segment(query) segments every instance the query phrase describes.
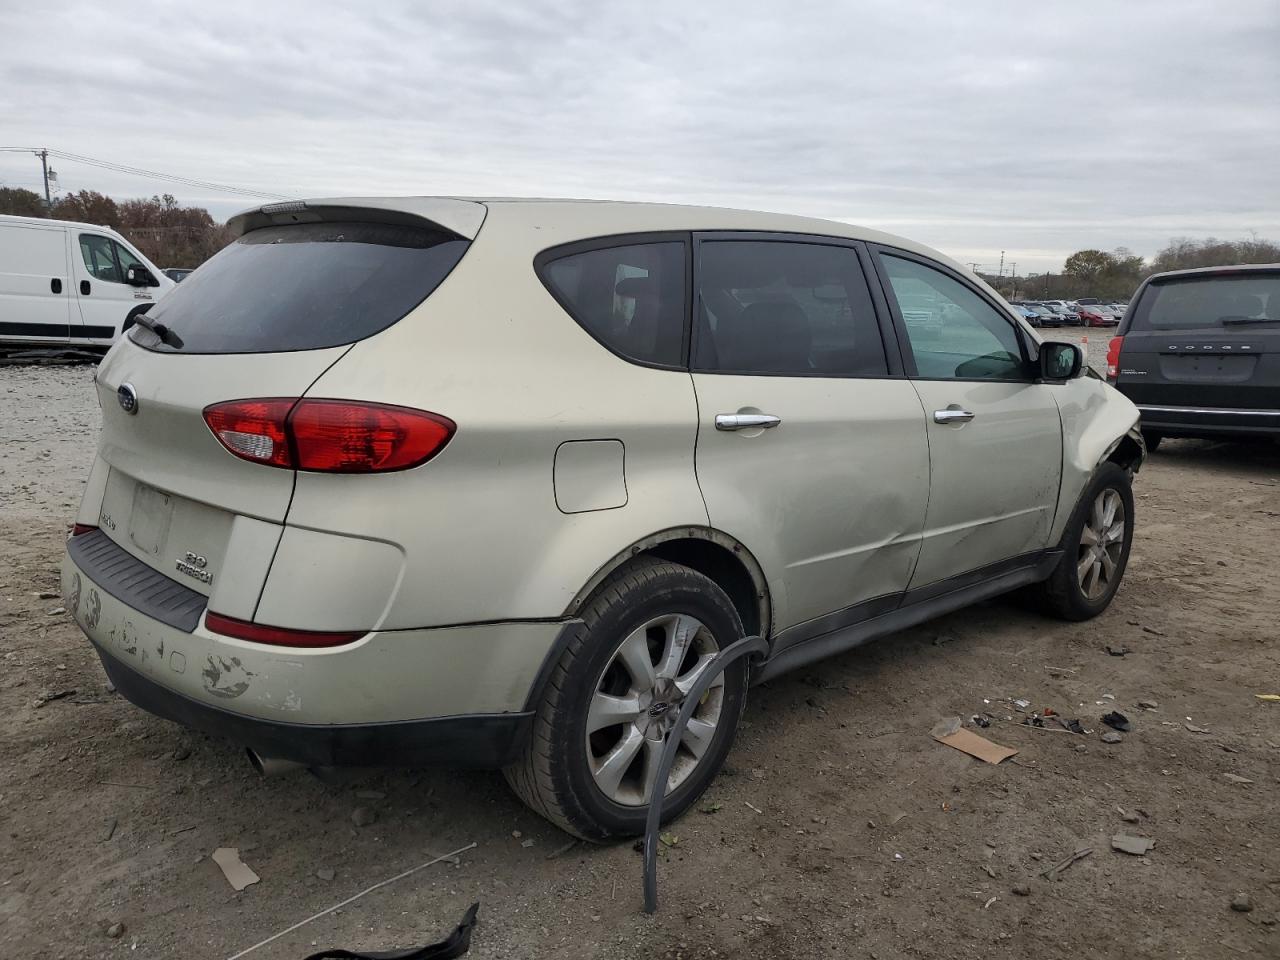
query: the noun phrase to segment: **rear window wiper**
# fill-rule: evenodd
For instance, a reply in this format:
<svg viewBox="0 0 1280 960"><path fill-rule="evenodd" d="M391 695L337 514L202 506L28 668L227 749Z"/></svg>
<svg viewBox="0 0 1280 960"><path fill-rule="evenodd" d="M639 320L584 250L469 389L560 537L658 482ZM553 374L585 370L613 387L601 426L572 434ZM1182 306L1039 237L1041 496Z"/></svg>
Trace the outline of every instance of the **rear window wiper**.
<svg viewBox="0 0 1280 960"><path fill-rule="evenodd" d="M158 337L161 342L176 349L181 349L183 345L182 339L165 324L149 319L145 313L138 313L134 319L134 324L150 331Z"/></svg>
<svg viewBox="0 0 1280 960"><path fill-rule="evenodd" d="M1218 318L1224 326L1231 325L1240 325L1270 323L1280 323L1280 318L1264 318L1241 316L1227 316Z"/></svg>

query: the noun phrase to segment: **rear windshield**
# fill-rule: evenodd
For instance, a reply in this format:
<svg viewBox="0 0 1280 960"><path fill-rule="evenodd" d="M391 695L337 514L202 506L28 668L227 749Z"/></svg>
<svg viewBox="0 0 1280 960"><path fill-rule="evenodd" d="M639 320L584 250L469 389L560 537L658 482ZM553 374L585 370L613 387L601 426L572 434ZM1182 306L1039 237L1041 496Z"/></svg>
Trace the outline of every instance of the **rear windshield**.
<svg viewBox="0 0 1280 960"><path fill-rule="evenodd" d="M1280 323L1280 273L1253 273L1233 276L1208 276L1157 282L1148 287L1136 309L1131 326L1135 329L1171 330L1214 327L1226 329L1246 329L1259 324Z"/></svg>
<svg viewBox="0 0 1280 960"><path fill-rule="evenodd" d="M150 331L136 326L130 336L141 345L156 351L190 353L246 353L296 351L349 344L390 327L430 295L461 258L469 243L441 231L401 225L357 222L326 222L267 227L244 235L217 254L151 308L146 318L169 328L163 340Z"/></svg>

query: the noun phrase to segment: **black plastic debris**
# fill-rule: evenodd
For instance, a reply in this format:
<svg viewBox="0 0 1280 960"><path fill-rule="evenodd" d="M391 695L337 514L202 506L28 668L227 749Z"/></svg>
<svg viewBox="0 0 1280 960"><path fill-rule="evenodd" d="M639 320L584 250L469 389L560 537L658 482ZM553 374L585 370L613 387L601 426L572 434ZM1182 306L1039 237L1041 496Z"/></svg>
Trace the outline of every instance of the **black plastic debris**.
<svg viewBox="0 0 1280 960"><path fill-rule="evenodd" d="M1084 735L1085 731L1084 727L1078 719L1067 720L1060 716L1054 717L1062 728L1072 733Z"/></svg>
<svg viewBox="0 0 1280 960"><path fill-rule="evenodd" d="M1132 730L1132 724L1123 714L1114 711L1103 716L1101 719L1104 724L1122 732L1128 732Z"/></svg>
<svg viewBox="0 0 1280 960"><path fill-rule="evenodd" d="M467 911L458 925L446 940L420 947L382 952L361 952L342 949L330 949L309 955L305 960L449 960L463 956L469 951L472 932L476 924L479 903L475 903Z"/></svg>
<svg viewBox="0 0 1280 960"><path fill-rule="evenodd" d="M971 717L971 722L981 728L989 728L991 724L990 718L986 715L976 714Z"/></svg>

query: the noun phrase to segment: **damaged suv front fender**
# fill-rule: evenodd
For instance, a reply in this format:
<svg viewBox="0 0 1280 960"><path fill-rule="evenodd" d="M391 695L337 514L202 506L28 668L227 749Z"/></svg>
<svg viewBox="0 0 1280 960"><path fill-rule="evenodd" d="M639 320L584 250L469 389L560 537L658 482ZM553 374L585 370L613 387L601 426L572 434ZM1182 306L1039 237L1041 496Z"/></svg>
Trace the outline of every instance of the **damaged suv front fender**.
<svg viewBox="0 0 1280 960"><path fill-rule="evenodd" d="M1051 542L1058 543L1076 504L1100 465L1105 462L1114 462L1135 475L1145 460L1146 448L1139 429L1140 414L1136 406L1111 386L1094 377L1082 376L1063 384L1054 392L1061 416L1063 443L1063 471Z"/></svg>

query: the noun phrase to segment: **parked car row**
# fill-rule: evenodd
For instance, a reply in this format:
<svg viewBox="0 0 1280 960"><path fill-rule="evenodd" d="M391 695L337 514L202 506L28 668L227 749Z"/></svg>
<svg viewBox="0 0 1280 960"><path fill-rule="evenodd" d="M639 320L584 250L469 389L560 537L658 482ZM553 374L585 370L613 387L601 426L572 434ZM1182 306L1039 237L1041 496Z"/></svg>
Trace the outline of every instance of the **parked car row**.
<svg viewBox="0 0 1280 960"><path fill-rule="evenodd" d="M1093 298L1088 298L1077 301L1051 300L1040 301L1020 300L1010 303L1014 310L1034 326L1045 327L1070 326L1117 326L1124 315L1127 305L1122 303L1102 303Z"/></svg>

